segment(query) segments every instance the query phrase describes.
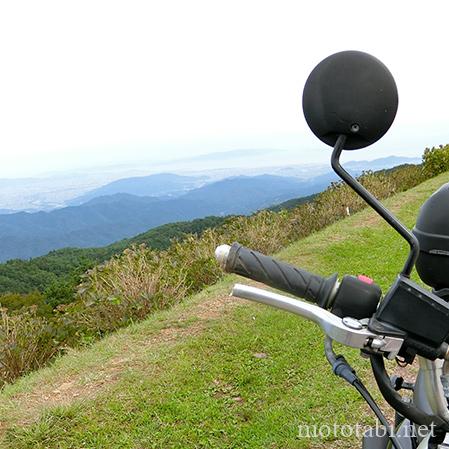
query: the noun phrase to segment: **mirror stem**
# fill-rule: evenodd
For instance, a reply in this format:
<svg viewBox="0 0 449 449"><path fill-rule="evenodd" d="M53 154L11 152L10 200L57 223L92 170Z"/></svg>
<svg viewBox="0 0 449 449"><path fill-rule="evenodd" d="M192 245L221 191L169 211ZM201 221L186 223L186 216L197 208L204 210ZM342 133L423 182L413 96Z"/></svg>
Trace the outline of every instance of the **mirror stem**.
<svg viewBox="0 0 449 449"><path fill-rule="evenodd" d="M392 227L410 244L410 251L405 264L402 270L401 275L409 278L419 255L419 243L417 239L391 212L382 205L382 203L367 190L341 166L340 159L346 140L346 135L340 135L336 141L332 155L331 162L332 167L337 174L366 202Z"/></svg>

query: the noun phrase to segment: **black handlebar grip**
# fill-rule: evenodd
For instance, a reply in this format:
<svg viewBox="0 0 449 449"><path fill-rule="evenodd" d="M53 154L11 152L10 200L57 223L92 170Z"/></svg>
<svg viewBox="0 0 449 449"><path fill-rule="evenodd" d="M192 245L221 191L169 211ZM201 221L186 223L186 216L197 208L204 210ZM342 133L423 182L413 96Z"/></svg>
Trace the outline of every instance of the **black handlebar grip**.
<svg viewBox="0 0 449 449"><path fill-rule="evenodd" d="M226 272L238 274L250 279L261 282L272 287L316 303L323 308L328 308L331 304L332 299L337 282L337 274L327 278L316 275L286 263L277 261L273 258L247 248L235 242L230 248L223 267Z"/></svg>

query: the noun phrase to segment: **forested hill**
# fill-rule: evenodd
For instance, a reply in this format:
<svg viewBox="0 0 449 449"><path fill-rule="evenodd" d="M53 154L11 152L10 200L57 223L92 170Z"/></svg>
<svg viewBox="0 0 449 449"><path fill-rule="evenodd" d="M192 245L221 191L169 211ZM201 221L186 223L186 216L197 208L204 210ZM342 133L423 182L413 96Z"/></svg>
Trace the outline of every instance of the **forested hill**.
<svg viewBox="0 0 449 449"><path fill-rule="evenodd" d="M80 248L64 248L52 251L45 255L27 260L15 259L0 264L0 294L9 293L29 293L37 290L44 293L50 286L63 284L73 286L77 283L80 275L88 269L109 259L113 256L134 245L144 244L150 248L161 250L168 248L173 239L180 239L187 234L201 235L204 231L221 225L231 217L210 216L205 218L167 224L151 229L132 238L120 240L104 247ZM315 195L292 199L269 208L273 212L294 208L306 202L312 201Z"/></svg>
<svg viewBox="0 0 449 449"><path fill-rule="evenodd" d="M110 258L116 254L133 245L144 244L151 248L160 250L168 247L173 239L179 239L186 234L195 234L200 235L204 230L221 225L227 218L212 216L187 222L171 223L155 228L129 239L124 239L107 246L98 248L68 248L52 251L46 255L25 261L17 259L0 264L0 293L10 292L21 293L28 293L35 290L44 291L52 285L64 283L76 284L78 276L87 269Z"/></svg>

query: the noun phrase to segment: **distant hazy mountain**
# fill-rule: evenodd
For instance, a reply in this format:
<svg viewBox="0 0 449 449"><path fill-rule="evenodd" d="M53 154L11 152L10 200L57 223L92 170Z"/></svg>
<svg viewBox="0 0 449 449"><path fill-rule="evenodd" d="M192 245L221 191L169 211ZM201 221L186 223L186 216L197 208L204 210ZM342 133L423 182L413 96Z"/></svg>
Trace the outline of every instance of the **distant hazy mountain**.
<svg viewBox="0 0 449 449"><path fill-rule="evenodd" d="M200 189L192 190L182 197L193 201L213 203L214 207L214 215L223 215L231 213L245 214L300 196L308 195L324 189L326 185L315 185L293 178L268 175L259 175L261 176L249 177L243 176L230 178L214 183L206 185Z"/></svg>
<svg viewBox="0 0 449 449"><path fill-rule="evenodd" d="M402 157L394 156L389 157L381 158L370 161L351 161L344 164L346 168L357 171L361 172L362 171L371 170L373 171L391 168L397 166L405 164L419 164L422 162L421 158Z"/></svg>
<svg viewBox="0 0 449 449"><path fill-rule="evenodd" d="M86 202L80 205L65 207L46 212L29 213L25 212L16 213L0 212L0 261L16 258L28 258L45 254L51 250L69 246L76 247L103 246L124 238L128 238L162 224L199 218L211 215L246 214L296 198L305 197L324 190L331 182L338 179L334 172L317 168L318 176L302 178L295 176L277 176L269 174L254 176L238 176L224 179L195 188L195 185L204 183L205 176L182 176L170 174L162 174L121 179L91 191L76 200ZM349 162L343 165L356 176L363 171L387 168L404 163L420 162L416 159L392 157L373 161ZM291 166L286 172L296 175L304 172L304 167Z"/></svg>
<svg viewBox="0 0 449 449"><path fill-rule="evenodd" d="M213 215L244 214L293 198L303 196L325 188L325 185L311 184L292 178L264 175L253 177L238 177L227 179L192 190L178 198L170 199L132 195L121 193L95 198L85 204L63 208L48 212L27 213L23 212L7 215L0 215L0 261L16 258L28 258L45 254L51 250L69 246L76 247L103 246L123 238L130 237L154 227L170 222L183 221Z"/></svg>
<svg viewBox="0 0 449 449"><path fill-rule="evenodd" d="M305 180L330 172L329 164L316 164L288 163L291 154L285 150L269 149L265 150L249 149L213 153L155 165L150 163L105 167L95 167L63 173L47 174L44 178L0 179L0 208L10 211L48 211L71 205L78 205L95 197L117 193L126 193L155 196L166 195L173 196L181 194L187 190L199 187L205 182L213 182L232 176L246 175L253 176L264 174L295 177ZM359 172L365 169L376 170L406 163L418 163L421 159L413 158L399 158L395 156L371 161L348 162L347 166Z"/></svg>
<svg viewBox="0 0 449 449"><path fill-rule="evenodd" d="M206 177L196 176L183 176L167 173L160 173L147 176L133 177L120 179L93 190L68 202L68 205L79 205L85 203L90 200L97 197L109 195L113 195L117 193L126 193L139 196L161 196L174 195L178 196L204 183Z"/></svg>
<svg viewBox="0 0 449 449"><path fill-rule="evenodd" d="M327 178L329 183L337 178L327 165L316 164L312 166L301 165L279 166L256 168L229 169L224 168L217 170L201 170L194 176L189 176L166 173L155 174L146 176L123 178L90 191L76 198L66 202L66 205L79 205L97 197L119 193L126 193L141 196L179 196L189 191L215 179L215 181L232 176L241 176L247 172L252 176L259 176L265 174L309 180L313 184L314 180L321 185ZM392 156L391 157L378 159L371 161L352 161L345 164L346 168L354 174L359 174L365 170L376 170L389 168L406 163L419 163L421 159ZM276 150L245 150L209 154L185 159L189 161L199 160L204 161L223 161L239 157L254 157L258 154L263 155L274 153Z"/></svg>

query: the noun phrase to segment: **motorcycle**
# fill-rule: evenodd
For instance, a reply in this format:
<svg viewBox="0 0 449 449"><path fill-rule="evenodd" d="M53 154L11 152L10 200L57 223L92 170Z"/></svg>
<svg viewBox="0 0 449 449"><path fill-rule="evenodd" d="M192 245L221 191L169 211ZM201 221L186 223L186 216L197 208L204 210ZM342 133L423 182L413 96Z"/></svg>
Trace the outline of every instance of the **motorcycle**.
<svg viewBox="0 0 449 449"><path fill-rule="evenodd" d="M312 131L322 142L333 147L331 162L335 172L408 242L410 250L402 270L385 295L374 281L364 276L345 275L340 281L336 275L325 278L236 244L218 246L215 257L225 272L237 274L290 294L296 298L237 283L232 290L232 296L257 302L293 313L316 323L325 334L324 351L334 373L356 389L374 412L385 430L383 435L368 429L363 438L363 449L426 449L449 448L449 183L439 189L422 206L415 228L411 232L340 164L342 152L364 148L379 140L388 130L394 121L398 106L398 94L395 80L386 66L372 55L357 51L344 51L327 57L314 68L305 84L302 101L305 118ZM359 350L362 356L369 358L374 378L382 395L395 412L395 427L391 425L359 377L344 357L334 353L333 341ZM401 365L413 363L416 357L419 362L419 370L414 383L405 382L402 377L387 375L384 359L397 360ZM423 288L409 278L415 265L421 278L433 291ZM414 391L411 399L400 394L403 389Z"/></svg>

